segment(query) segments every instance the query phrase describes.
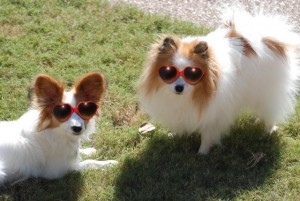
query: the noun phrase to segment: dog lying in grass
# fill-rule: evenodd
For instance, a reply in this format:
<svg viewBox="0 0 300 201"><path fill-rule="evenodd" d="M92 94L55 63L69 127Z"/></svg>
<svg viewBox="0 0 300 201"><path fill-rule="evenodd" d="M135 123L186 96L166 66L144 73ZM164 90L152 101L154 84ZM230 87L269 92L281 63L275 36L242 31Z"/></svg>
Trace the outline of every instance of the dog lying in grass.
<svg viewBox="0 0 300 201"><path fill-rule="evenodd" d="M48 179L53 179L62 177L69 172L74 170L79 171L92 168L104 168L118 163L117 161L111 160L104 161L88 160L81 161L80 154L90 155L97 151L93 148L80 149L80 142L85 139L88 139L89 135L95 131L95 123L100 110L99 103L105 91L105 82L102 74L96 72L87 74L79 80L71 91L65 92L63 84L47 75L38 75L34 82L33 89L34 95L31 108L17 120L13 121L0 121L0 184L11 183L26 179L30 177L40 177Z"/></svg>

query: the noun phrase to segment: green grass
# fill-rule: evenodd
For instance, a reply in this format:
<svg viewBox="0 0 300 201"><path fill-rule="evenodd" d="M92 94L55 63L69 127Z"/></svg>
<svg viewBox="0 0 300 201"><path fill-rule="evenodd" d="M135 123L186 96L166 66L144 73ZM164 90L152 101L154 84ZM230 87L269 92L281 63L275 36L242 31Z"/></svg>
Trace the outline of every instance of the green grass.
<svg viewBox="0 0 300 201"><path fill-rule="evenodd" d="M187 137L182 139L167 137L168 130L159 125L155 132L142 136L138 132L139 125L148 120L146 116L139 114L135 86L150 44L154 42L159 34L169 33L180 35L193 35L206 34L208 30L190 23L182 22L159 16L148 15L126 5L110 4L103 0L41 1L27 0L2 0L0 6L0 120L14 120L25 112L29 106L28 91L35 76L39 73L47 73L63 81L70 87L74 81L85 73L96 70L103 72L109 83L109 89L102 106L103 110L102 117L99 121L98 128L91 141L84 145L96 147L98 153L91 158L100 160L115 159L120 161L120 165L105 171L95 170L79 173L72 173L61 179L49 181L42 179L30 179L12 186L0 189L0 200L78 200L121 201L166 200L170 201L205 200L300 200L300 136L300 107L298 103L296 114L274 135L265 135L262 124L255 124L254 117L248 114L242 115L233 127L230 135L223 139L223 146L215 147L208 156L195 155L201 140L196 136ZM2 136L10 133L1 133Z"/></svg>

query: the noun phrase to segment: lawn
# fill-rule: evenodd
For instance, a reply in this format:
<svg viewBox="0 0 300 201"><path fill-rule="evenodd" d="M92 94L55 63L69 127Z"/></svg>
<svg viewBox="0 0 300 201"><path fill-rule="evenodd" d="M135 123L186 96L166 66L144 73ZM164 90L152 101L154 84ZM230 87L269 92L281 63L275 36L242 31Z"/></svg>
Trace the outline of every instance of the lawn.
<svg viewBox="0 0 300 201"><path fill-rule="evenodd" d="M151 200L155 201L246 200L300 200L300 194L300 103L297 107L296 114L286 123L282 124L278 132L272 135L264 133L263 124L255 124L255 117L248 113L243 114L238 118L229 135L223 139L223 146L215 147L206 157L196 154L201 139L195 135L181 139L168 137L168 129L156 123L157 130L144 135L139 134L138 129L142 123L149 121L148 117L139 110L135 88L149 46L162 34L168 33L180 35L199 35L207 33L208 29L193 24L164 17L145 14L130 6L111 3L103 0L59 0L55 1L39 0L2 0L0 6L0 120L14 120L26 111L30 105L28 94L33 79L39 73L47 73L66 83L69 89L75 80L90 71L101 71L105 75L109 85L105 100L102 104L102 116L98 123L97 131L85 146L94 146L98 152L91 158L99 160L114 159L120 162L118 166L105 170L93 170L82 173L72 173L59 180L32 179L10 186L0 188L0 200L15 200L46 201L61 200L138 201ZM9 135L9 133L1 133L0 135Z"/></svg>

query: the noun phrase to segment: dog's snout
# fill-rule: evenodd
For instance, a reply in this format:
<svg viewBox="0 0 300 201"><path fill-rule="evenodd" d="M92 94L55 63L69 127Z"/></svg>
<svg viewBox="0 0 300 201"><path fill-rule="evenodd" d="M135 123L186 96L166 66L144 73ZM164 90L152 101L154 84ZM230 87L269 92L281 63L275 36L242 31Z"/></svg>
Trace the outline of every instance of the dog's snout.
<svg viewBox="0 0 300 201"><path fill-rule="evenodd" d="M74 133L77 134L78 134L82 131L82 127L80 126L72 126L71 128Z"/></svg>
<svg viewBox="0 0 300 201"><path fill-rule="evenodd" d="M175 87L175 91L178 93L182 93L184 89L184 86L182 85L176 85Z"/></svg>

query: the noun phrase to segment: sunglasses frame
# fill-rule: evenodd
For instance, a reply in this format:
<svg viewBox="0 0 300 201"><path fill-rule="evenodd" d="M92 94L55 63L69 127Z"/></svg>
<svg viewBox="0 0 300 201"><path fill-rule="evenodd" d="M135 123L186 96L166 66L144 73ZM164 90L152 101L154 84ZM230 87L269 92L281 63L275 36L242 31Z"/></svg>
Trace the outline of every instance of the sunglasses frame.
<svg viewBox="0 0 300 201"><path fill-rule="evenodd" d="M99 104L92 101L82 101L77 104L75 108L70 104L68 103L61 103L57 104L53 107L52 112L54 114L54 108L58 106L64 106L66 105L70 107L71 108L71 112L70 113L65 119L61 120L60 120L56 117L55 116L55 114L54 116L57 120L61 122L65 122L66 121L71 117L74 112L78 114L82 119L87 120L91 119L94 116L95 116L99 107ZM96 109L95 114L93 116L89 118L90 117L84 117L86 116L82 115L78 109L79 105L83 103L92 103L96 105Z"/></svg>
<svg viewBox="0 0 300 201"><path fill-rule="evenodd" d="M194 85L198 83L203 77L205 74L205 72L202 67L198 66L187 66L183 68L184 69L180 71L176 66L161 66L158 71L158 74L161 68L165 68L169 67L177 69L176 70L176 76L173 78L169 80L164 80L161 78L165 83L170 84L177 80L180 75L184 80L186 82L189 84ZM189 68L198 68L202 71L202 75L201 76L197 81L193 82L186 78L184 74L184 71Z"/></svg>

